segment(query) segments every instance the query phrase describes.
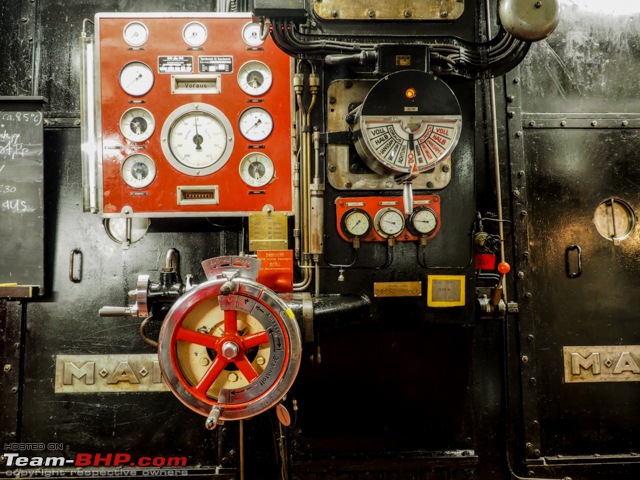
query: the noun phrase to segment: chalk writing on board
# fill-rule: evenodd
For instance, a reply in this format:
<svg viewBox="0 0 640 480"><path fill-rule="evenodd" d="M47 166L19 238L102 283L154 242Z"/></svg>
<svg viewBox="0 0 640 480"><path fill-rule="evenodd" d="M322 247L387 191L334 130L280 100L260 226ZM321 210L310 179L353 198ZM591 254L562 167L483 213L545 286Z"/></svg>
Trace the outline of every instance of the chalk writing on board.
<svg viewBox="0 0 640 480"><path fill-rule="evenodd" d="M30 123L36 126L40 125L42 121L43 117L42 112L0 112L0 121Z"/></svg>
<svg viewBox="0 0 640 480"><path fill-rule="evenodd" d="M29 148L20 142L20 134L16 133L10 134L5 130L0 132L0 156L6 157L14 160L18 157L23 157L29 152Z"/></svg>

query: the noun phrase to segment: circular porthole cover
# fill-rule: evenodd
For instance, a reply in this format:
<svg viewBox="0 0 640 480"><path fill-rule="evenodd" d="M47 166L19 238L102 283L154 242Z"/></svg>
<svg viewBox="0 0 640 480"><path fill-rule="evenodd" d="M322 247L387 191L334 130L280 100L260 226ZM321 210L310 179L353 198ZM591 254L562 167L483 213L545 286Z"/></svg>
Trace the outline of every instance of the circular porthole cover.
<svg viewBox="0 0 640 480"><path fill-rule="evenodd" d="M599 234L606 239L615 242L620 242L630 237L634 231L636 226L637 220L635 213L630 204L623 200L611 197L602 201L596 208L593 219L593 221Z"/></svg>

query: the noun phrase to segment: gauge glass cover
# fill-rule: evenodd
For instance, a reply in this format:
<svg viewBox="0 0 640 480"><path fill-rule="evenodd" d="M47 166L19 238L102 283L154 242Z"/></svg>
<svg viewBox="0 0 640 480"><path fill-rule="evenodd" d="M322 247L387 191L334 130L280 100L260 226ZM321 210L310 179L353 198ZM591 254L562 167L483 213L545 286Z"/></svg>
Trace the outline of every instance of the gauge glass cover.
<svg viewBox="0 0 640 480"><path fill-rule="evenodd" d="M348 236L355 237L363 237L367 235L371 229L371 220L368 214L364 211L360 209L354 209L345 213L343 220L343 230Z"/></svg>
<svg viewBox="0 0 640 480"><path fill-rule="evenodd" d="M154 74L151 68L147 65L138 61L134 61L125 65L122 69L119 76L119 82L122 89L128 94L132 96L142 96L149 92L153 86L154 82Z"/></svg>
<svg viewBox="0 0 640 480"><path fill-rule="evenodd" d="M242 135L249 141L258 142L266 139L271 133L274 127L273 120L269 112L262 108L258 107L251 107L242 113L239 120L239 129Z"/></svg>
<svg viewBox="0 0 640 480"><path fill-rule="evenodd" d="M183 33L183 39L189 46L194 47L198 47L204 44L205 41L207 40L208 34L206 27L200 22L191 22L184 26Z"/></svg>
<svg viewBox="0 0 640 480"><path fill-rule="evenodd" d="M414 211L411 217L410 222L414 230L420 234L425 235L432 233L436 229L437 225L437 217L434 211L429 208L425 207Z"/></svg>
<svg viewBox="0 0 640 480"><path fill-rule="evenodd" d="M262 95L270 89L273 81L273 76L269 67L264 63L256 60L252 60L242 65L238 72L237 80L242 91L252 96L257 96Z"/></svg>
<svg viewBox="0 0 640 480"><path fill-rule="evenodd" d="M242 179L246 184L252 187L261 187L266 185L273 179L275 172L273 161L266 155L262 153L250 153L241 160L239 167L239 172Z"/></svg>
<svg viewBox="0 0 640 480"><path fill-rule="evenodd" d="M388 238L391 237L397 237L404 230L405 222L403 214L397 208L386 207L377 212L375 220L375 225L377 230L380 235Z"/></svg>
<svg viewBox="0 0 640 480"><path fill-rule="evenodd" d="M153 133L155 129L155 120L152 114L146 109L138 107L134 107L124 112L119 123L120 129L124 137L133 142L142 142L148 139Z"/></svg>
<svg viewBox="0 0 640 480"><path fill-rule="evenodd" d="M150 185L156 177L156 166L154 161L147 155L138 153L131 155L125 159L121 168L122 178L126 184L133 188L144 188Z"/></svg>
<svg viewBox="0 0 640 480"><path fill-rule="evenodd" d="M245 25L242 30L242 38L246 44L252 47L256 47L261 45L265 42L260 37L260 33L261 27L259 23L252 22Z"/></svg>
<svg viewBox="0 0 640 480"><path fill-rule="evenodd" d="M123 36L126 43L133 47L139 47L147 42L148 36L148 29L143 23L138 21L128 23L123 30Z"/></svg>

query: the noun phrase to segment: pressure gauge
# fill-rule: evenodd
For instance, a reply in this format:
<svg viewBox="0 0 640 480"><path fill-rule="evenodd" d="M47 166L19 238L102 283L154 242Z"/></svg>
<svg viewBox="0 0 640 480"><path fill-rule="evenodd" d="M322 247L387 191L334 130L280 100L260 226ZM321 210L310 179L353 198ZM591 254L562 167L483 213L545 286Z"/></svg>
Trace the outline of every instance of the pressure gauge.
<svg viewBox="0 0 640 480"><path fill-rule="evenodd" d="M345 213L342 218L340 224L342 232L349 238L361 238L366 236L371 231L372 223L370 216L366 211L358 208L353 208Z"/></svg>
<svg viewBox="0 0 640 480"><path fill-rule="evenodd" d="M258 142L266 139L271 133L274 127L273 120L269 112L262 108L258 107L251 107L242 113L239 120L239 129L242 135L249 141Z"/></svg>
<svg viewBox="0 0 640 480"><path fill-rule="evenodd" d="M219 109L207 104L191 103L174 110L167 118L163 126L161 134L161 143L164 154L171 165L181 172L189 175L198 176L212 173L220 169L227 161L232 153L234 140L232 127L228 119Z"/></svg>
<svg viewBox="0 0 640 480"><path fill-rule="evenodd" d="M258 96L267 92L272 85L273 77L271 70L265 63L255 60L251 60L242 65L238 72L237 80L240 87L246 94L253 96Z"/></svg>
<svg viewBox="0 0 640 480"><path fill-rule="evenodd" d="M142 23L138 21L134 21L129 23L124 27L123 32L123 36L126 43L133 47L139 47L147 41L148 37L148 31L146 26Z"/></svg>
<svg viewBox="0 0 640 480"><path fill-rule="evenodd" d="M273 179L275 172L273 161L266 154L255 152L257 153L250 153L241 160L239 167L240 178L248 185L252 187L261 187L267 184Z"/></svg>
<svg viewBox="0 0 640 480"><path fill-rule="evenodd" d="M134 107L124 112L119 123L120 129L125 138L133 142L142 142L148 139L153 133L155 129L155 120L152 114L146 109L138 107Z"/></svg>
<svg viewBox="0 0 640 480"><path fill-rule="evenodd" d="M156 174L156 167L155 163L148 155L137 153L126 158L121 167L121 174L124 182L132 188L144 188L151 184L155 178Z"/></svg>
<svg viewBox="0 0 640 480"><path fill-rule="evenodd" d="M138 61L134 61L125 65L122 69L119 76L119 82L122 89L128 94L132 96L140 96L144 95L150 91L154 82L154 74L151 68L147 65Z"/></svg>
<svg viewBox="0 0 640 480"><path fill-rule="evenodd" d="M252 22L245 25L242 30L242 37L245 43L251 47L255 47L259 46L265 42L261 37L261 24Z"/></svg>
<svg viewBox="0 0 640 480"><path fill-rule="evenodd" d="M186 24L183 30L183 38L186 43L191 47L200 47L206 40L208 35L206 27L202 23L198 22L191 22Z"/></svg>
<svg viewBox="0 0 640 480"><path fill-rule="evenodd" d="M419 236L427 236L433 233L436 229L438 225L437 217L434 211L427 207L419 207L413 211L409 219L408 227L413 234Z"/></svg>
<svg viewBox="0 0 640 480"><path fill-rule="evenodd" d="M379 210L374 217L374 227L379 235L385 238L394 238L400 235L404 229L405 225L405 218L401 211L395 208L390 207L386 207Z"/></svg>

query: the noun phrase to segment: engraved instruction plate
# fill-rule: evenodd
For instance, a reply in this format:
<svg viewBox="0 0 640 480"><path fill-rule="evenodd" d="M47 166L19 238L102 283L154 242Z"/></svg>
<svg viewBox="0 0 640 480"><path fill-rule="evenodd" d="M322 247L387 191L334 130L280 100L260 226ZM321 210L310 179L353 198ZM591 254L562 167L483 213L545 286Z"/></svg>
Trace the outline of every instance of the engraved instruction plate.
<svg viewBox="0 0 640 480"><path fill-rule="evenodd" d="M357 20L454 20L460 17L464 10L464 1L460 0L403 0L391 2L384 0L371 1L355 0L348 1L338 0L315 1L314 6L315 13L323 19L336 20L342 19Z"/></svg>
<svg viewBox="0 0 640 480"><path fill-rule="evenodd" d="M422 296L422 282L418 281L409 281L405 282L374 282L374 297L418 297Z"/></svg>
<svg viewBox="0 0 640 480"><path fill-rule="evenodd" d="M627 382L640 381L640 345L626 345L622 346L563 346L564 374L564 383L620 382Z"/></svg>
<svg viewBox="0 0 640 480"><path fill-rule="evenodd" d="M91 393L104 392L108 393L169 391L162 377L157 354L71 355L56 355L55 393Z"/></svg>

